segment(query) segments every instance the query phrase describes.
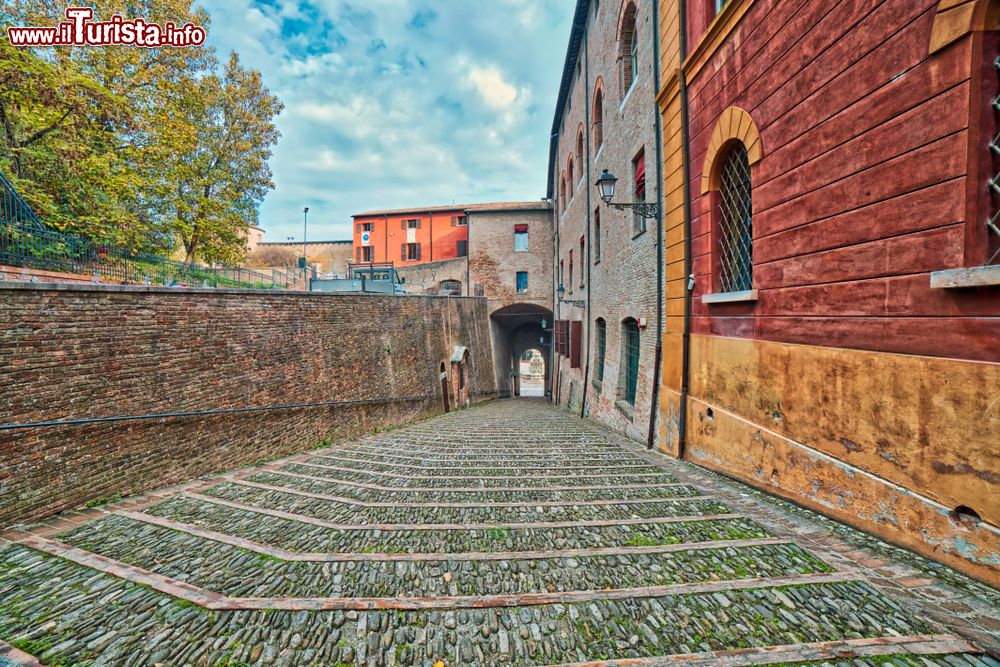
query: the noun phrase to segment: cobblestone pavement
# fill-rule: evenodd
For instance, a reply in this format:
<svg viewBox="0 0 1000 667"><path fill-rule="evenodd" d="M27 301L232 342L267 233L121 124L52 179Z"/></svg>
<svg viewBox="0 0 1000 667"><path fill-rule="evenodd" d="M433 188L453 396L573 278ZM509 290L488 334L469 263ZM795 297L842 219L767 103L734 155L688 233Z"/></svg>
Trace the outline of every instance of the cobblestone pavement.
<svg viewBox="0 0 1000 667"><path fill-rule="evenodd" d="M0 667L32 663L28 653L47 665L223 666L466 665L885 665L1000 666L986 650L1000 646L1000 592L833 522L702 470L657 455L536 399L494 403L380 435L61 517L3 535L0 545Z"/></svg>

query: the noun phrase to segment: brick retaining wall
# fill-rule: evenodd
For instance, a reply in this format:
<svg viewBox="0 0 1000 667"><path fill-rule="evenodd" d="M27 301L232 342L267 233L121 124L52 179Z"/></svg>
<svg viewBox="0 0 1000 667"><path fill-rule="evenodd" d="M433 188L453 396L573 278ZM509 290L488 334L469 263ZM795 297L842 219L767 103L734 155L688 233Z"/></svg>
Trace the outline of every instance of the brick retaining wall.
<svg viewBox="0 0 1000 667"><path fill-rule="evenodd" d="M0 526L38 518L120 493L127 495L201 475L299 451L325 440L357 436L443 411L439 365L449 360L454 346L466 346L473 355L470 383L478 401L496 395L485 299L279 293L232 290L172 290L163 288L0 283L0 424L365 399L408 398L370 404L0 431Z"/></svg>

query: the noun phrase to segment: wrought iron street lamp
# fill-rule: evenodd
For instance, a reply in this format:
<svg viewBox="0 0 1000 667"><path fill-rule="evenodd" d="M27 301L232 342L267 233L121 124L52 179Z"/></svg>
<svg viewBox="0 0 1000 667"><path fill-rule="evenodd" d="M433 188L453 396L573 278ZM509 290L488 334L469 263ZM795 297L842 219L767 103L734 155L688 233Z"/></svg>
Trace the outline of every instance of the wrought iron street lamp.
<svg viewBox="0 0 1000 667"><path fill-rule="evenodd" d="M557 292L558 299L560 303L564 303L581 309L586 308L586 302L582 300L570 300L564 299L566 289L564 285L560 283Z"/></svg>
<svg viewBox="0 0 1000 667"><path fill-rule="evenodd" d="M616 190L616 184L618 179L605 168L596 182L596 184L600 197L607 205L616 209L625 211L630 210L635 212L641 217L647 219L656 219L659 215L659 206L655 203L640 202L634 203L620 203L612 201Z"/></svg>

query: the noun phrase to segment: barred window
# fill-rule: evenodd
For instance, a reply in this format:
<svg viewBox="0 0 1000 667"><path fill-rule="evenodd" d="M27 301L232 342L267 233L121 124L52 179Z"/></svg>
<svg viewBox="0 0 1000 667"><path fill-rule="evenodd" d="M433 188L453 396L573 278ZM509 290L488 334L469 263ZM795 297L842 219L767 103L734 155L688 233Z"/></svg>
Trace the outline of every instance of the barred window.
<svg viewBox="0 0 1000 667"><path fill-rule="evenodd" d="M747 151L742 142L735 142L723 159L720 174L720 183L718 221L718 266L720 290L724 292L739 292L752 290L752 185Z"/></svg>
<svg viewBox="0 0 1000 667"><path fill-rule="evenodd" d="M596 360L595 377L595 381L603 384L605 369L606 349L607 335L606 321L602 318L596 319L596 349L595 354Z"/></svg>
<svg viewBox="0 0 1000 667"><path fill-rule="evenodd" d="M618 398L633 407L636 401L639 366L640 342L640 333L638 322L632 318L627 318L622 323L622 345L620 378L618 390Z"/></svg>
<svg viewBox="0 0 1000 667"><path fill-rule="evenodd" d="M988 256L986 264L991 265L1000 261L1000 95L997 88L997 79L1000 75L1000 56L993 60L992 72L987 77L987 86L984 100L988 100L992 115L993 128L986 128L992 138L988 143L990 173L987 188L987 195L989 202L989 207L987 213L987 250Z"/></svg>

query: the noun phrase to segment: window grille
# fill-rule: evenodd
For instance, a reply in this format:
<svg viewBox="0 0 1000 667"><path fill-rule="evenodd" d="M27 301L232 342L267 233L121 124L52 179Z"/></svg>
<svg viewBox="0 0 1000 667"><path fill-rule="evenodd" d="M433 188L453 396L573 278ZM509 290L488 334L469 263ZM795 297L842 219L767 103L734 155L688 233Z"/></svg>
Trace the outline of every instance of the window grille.
<svg viewBox="0 0 1000 667"><path fill-rule="evenodd" d="M622 322L622 352L623 382L621 388L620 398L630 405L635 406L639 368L640 342L640 333L637 321L630 318Z"/></svg>
<svg viewBox="0 0 1000 667"><path fill-rule="evenodd" d="M606 323L604 319L600 318L596 320L596 359L595 380L600 383L603 383L605 370L606 348L606 340L607 334L606 327Z"/></svg>
<svg viewBox="0 0 1000 667"><path fill-rule="evenodd" d="M455 296L461 296L462 292L462 285L461 281L447 280L440 283L440 293Z"/></svg>
<svg viewBox="0 0 1000 667"><path fill-rule="evenodd" d="M1000 195L1000 169L997 168L1000 161L1000 130L996 135L989 144L989 148L992 154L994 175L988 182L988 188L990 192L990 216L986 223L988 228L987 237L993 234L1000 241L1000 208L997 204L997 199ZM1000 129L1000 94L992 100L992 107L997 120L997 125ZM1000 260L1000 248L998 248L985 264L991 265ZM1000 56L994 60L994 66L1000 76Z"/></svg>
<svg viewBox="0 0 1000 667"><path fill-rule="evenodd" d="M725 292L739 292L752 290L752 186L749 161L745 145L737 142L729 151L722 166L719 205L719 241L718 246L720 291Z"/></svg>

